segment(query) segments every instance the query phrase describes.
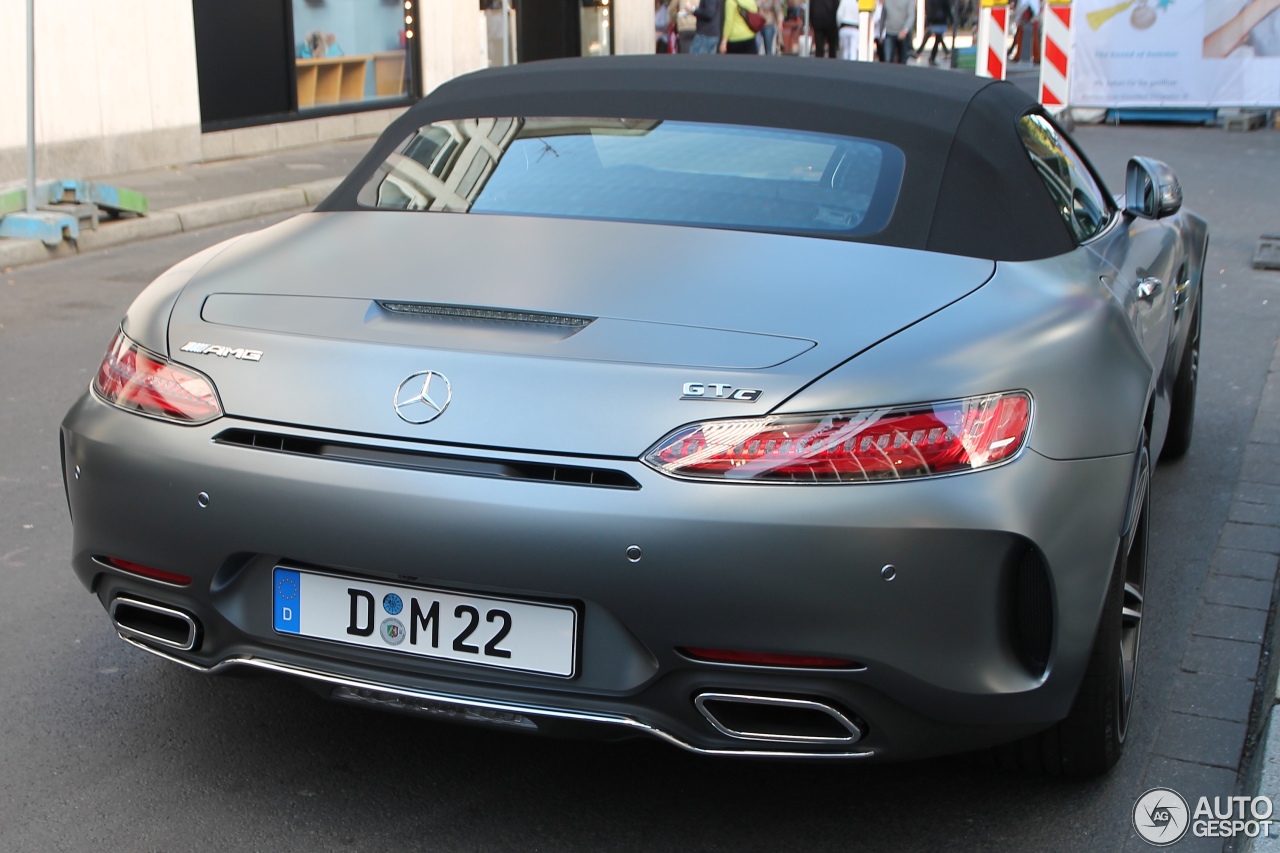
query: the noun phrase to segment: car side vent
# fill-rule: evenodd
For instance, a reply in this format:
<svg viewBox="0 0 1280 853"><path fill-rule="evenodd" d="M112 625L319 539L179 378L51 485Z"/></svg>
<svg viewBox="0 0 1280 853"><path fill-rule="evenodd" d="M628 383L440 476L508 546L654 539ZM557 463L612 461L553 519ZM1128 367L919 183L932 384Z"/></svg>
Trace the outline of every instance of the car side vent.
<svg viewBox="0 0 1280 853"><path fill-rule="evenodd" d="M1027 547L1014 573L1013 586L1013 629L1015 646L1022 661L1033 675L1041 675L1048 665L1054 631L1052 589L1047 567L1038 550L1033 547Z"/></svg>
<svg viewBox="0 0 1280 853"><path fill-rule="evenodd" d="M471 476L557 483L592 487L639 490L640 484L627 473L611 469L510 460L483 459L429 452L373 447L351 443L337 442L244 429L230 429L219 433L214 439L215 443L321 458L344 462Z"/></svg>
<svg viewBox="0 0 1280 853"><path fill-rule="evenodd" d="M379 307L394 314L469 320L492 321L567 327L577 330L588 325L597 318L571 315L507 310L467 306L377 300Z"/></svg>

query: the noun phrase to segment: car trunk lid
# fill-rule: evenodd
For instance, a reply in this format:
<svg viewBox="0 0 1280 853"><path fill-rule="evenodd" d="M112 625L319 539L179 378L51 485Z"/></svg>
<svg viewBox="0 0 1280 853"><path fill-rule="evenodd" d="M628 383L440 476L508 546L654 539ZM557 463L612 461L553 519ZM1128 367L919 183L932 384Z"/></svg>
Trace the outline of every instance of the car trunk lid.
<svg viewBox="0 0 1280 853"><path fill-rule="evenodd" d="M981 286L993 272L992 262L835 240L657 225L501 216L379 212L306 214L243 239L198 272L178 299L170 321L170 354L213 378L228 416L325 430L453 444L599 456L635 457L673 428L700 419L765 413L839 363ZM397 415L396 397L413 397L428 371L447 377L452 394L446 411L424 424ZM899 402L850 400L850 405Z"/></svg>

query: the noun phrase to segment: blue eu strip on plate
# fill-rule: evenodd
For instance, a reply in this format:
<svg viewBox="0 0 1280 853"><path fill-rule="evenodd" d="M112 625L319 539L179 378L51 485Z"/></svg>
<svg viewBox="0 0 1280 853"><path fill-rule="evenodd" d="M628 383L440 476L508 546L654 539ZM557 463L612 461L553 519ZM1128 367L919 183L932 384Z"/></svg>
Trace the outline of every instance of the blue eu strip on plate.
<svg viewBox="0 0 1280 853"><path fill-rule="evenodd" d="M277 632L300 633L300 572L279 568L275 568L273 576L273 599L274 627Z"/></svg>

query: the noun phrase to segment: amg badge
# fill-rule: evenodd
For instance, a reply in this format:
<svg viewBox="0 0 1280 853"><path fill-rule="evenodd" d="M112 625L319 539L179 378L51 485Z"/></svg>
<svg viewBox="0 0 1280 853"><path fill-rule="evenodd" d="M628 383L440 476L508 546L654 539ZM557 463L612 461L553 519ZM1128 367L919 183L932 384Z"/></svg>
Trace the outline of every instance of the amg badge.
<svg viewBox="0 0 1280 853"><path fill-rule="evenodd" d="M687 382L683 386L683 393L680 400L712 400L749 403L757 401L762 394L762 390L756 389L735 388L730 384Z"/></svg>
<svg viewBox="0 0 1280 853"><path fill-rule="evenodd" d="M235 348L192 341L182 346L180 351L197 354L209 354L225 358L229 356L239 360L254 361L260 361L263 355L263 351L240 348Z"/></svg>

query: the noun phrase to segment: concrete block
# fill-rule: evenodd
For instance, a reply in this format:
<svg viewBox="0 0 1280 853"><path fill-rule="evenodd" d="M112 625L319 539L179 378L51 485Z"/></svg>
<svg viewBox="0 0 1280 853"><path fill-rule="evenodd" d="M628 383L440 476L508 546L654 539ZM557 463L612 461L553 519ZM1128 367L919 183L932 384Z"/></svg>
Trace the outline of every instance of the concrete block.
<svg viewBox="0 0 1280 853"><path fill-rule="evenodd" d="M1269 504L1275 506L1280 506L1280 485L1270 484L1263 484L1244 481L1237 483L1233 495L1235 499L1253 503Z"/></svg>
<svg viewBox="0 0 1280 853"><path fill-rule="evenodd" d="M371 111L354 114L355 124L355 135L360 136L378 135L392 122L404 112L404 107L395 109Z"/></svg>
<svg viewBox="0 0 1280 853"><path fill-rule="evenodd" d="M0 149L0 182L6 182L12 180L25 180L26 172L26 153L24 147L11 147Z"/></svg>
<svg viewBox="0 0 1280 853"><path fill-rule="evenodd" d="M1274 581L1277 569L1277 558L1272 555L1258 552L1229 549L1217 549L1211 558L1210 571L1217 574L1252 578L1270 583Z"/></svg>
<svg viewBox="0 0 1280 853"><path fill-rule="evenodd" d="M1272 586L1270 582L1250 578L1219 575L1210 575L1206 580L1202 589L1204 600L1209 603L1256 610L1266 613L1270 608Z"/></svg>
<svg viewBox="0 0 1280 853"><path fill-rule="evenodd" d="M303 191L307 205L313 207L325 199L341 182L344 178L334 177L298 184L294 184L289 188Z"/></svg>
<svg viewBox="0 0 1280 853"><path fill-rule="evenodd" d="M1267 617L1267 610L1231 606L1205 602L1201 602L1197 608L1192 630L1195 635L1224 639L1262 643ZM1247 581L1250 579L1232 578L1230 580Z"/></svg>
<svg viewBox="0 0 1280 853"><path fill-rule="evenodd" d="M350 138L356 136L355 121L353 115L342 115L325 117L315 120L317 124L318 142Z"/></svg>
<svg viewBox="0 0 1280 853"><path fill-rule="evenodd" d="M282 188L221 199L212 200L176 207L169 211L179 216L183 232L276 212L302 208L307 204L305 192L299 189Z"/></svg>
<svg viewBox="0 0 1280 853"><path fill-rule="evenodd" d="M39 146L37 157L39 174L49 176L72 177L103 175L107 173L107 163L104 154L104 142L102 138L97 137L90 139L85 139L54 143ZM23 174L25 177L25 164Z"/></svg>
<svg viewBox="0 0 1280 853"><path fill-rule="evenodd" d="M1248 719L1254 694L1255 682L1244 678L1199 673L1177 672L1174 676L1168 709L1181 713L1245 723Z"/></svg>
<svg viewBox="0 0 1280 853"><path fill-rule="evenodd" d="M102 139L104 171L83 177L109 175L198 161L202 157L199 126L172 128L106 137ZM70 177L82 177L76 173Z"/></svg>
<svg viewBox="0 0 1280 853"><path fill-rule="evenodd" d="M221 131L201 134L201 159L206 162L220 160L229 159L235 156L233 131Z"/></svg>
<svg viewBox="0 0 1280 853"><path fill-rule="evenodd" d="M1187 641L1181 665L1182 670L1189 672L1222 675L1254 680L1257 676L1261 644L1196 636L1192 635Z"/></svg>
<svg viewBox="0 0 1280 853"><path fill-rule="evenodd" d="M1280 710L1273 710L1270 715L1269 728L1264 750L1261 771L1261 778L1258 792L1275 798L1280 789ZM1267 836L1256 839L1252 847L1252 853L1280 853L1280 825L1273 824Z"/></svg>
<svg viewBox="0 0 1280 853"><path fill-rule="evenodd" d="M1245 736L1246 727L1244 723L1195 716L1173 712L1165 716L1154 750L1155 754L1171 758L1228 769L1234 772L1238 767Z"/></svg>
<svg viewBox="0 0 1280 853"><path fill-rule="evenodd" d="M40 240L17 240L0 238L0 270L65 257L76 254L76 248L69 243L63 242L52 248L48 247Z"/></svg>
<svg viewBox="0 0 1280 853"><path fill-rule="evenodd" d="M276 127L272 125L244 128L228 131L232 138L234 155L239 157L268 152L277 149L277 136Z"/></svg>
<svg viewBox="0 0 1280 853"><path fill-rule="evenodd" d="M182 230L180 218L175 212L158 212L149 216L104 222L97 231L82 231L78 247L83 251L107 247L177 233Z"/></svg>
<svg viewBox="0 0 1280 853"><path fill-rule="evenodd" d="M1261 525L1280 525L1280 508L1272 505L1241 502L1243 501L1233 501L1229 509L1229 520L1248 524Z"/></svg>
<svg viewBox="0 0 1280 853"><path fill-rule="evenodd" d="M276 126L278 143L279 148L298 147L317 143L319 139L317 125L315 120L302 120L298 121L281 123Z"/></svg>
<svg viewBox="0 0 1280 853"><path fill-rule="evenodd" d="M1280 555L1280 527L1265 525L1242 524L1237 522L1227 522L1223 527L1219 542L1220 547L1257 551Z"/></svg>
<svg viewBox="0 0 1280 853"><path fill-rule="evenodd" d="M1280 445L1280 424L1272 417L1256 419L1247 439L1252 443L1264 443L1274 445Z"/></svg>
<svg viewBox="0 0 1280 853"><path fill-rule="evenodd" d="M1141 792L1154 787L1166 787L1176 791L1186 800L1193 813L1199 797L1230 796L1235 795L1236 771L1154 755L1151 759L1142 782L1131 795L1133 799L1125 803L1126 814ZM1184 837L1169 849L1182 853L1202 853L1206 851L1221 853L1223 846L1222 838L1196 838L1189 829ZM1156 848L1143 841L1130 826L1128 830L1130 835L1123 848L1124 853L1150 852Z"/></svg>

